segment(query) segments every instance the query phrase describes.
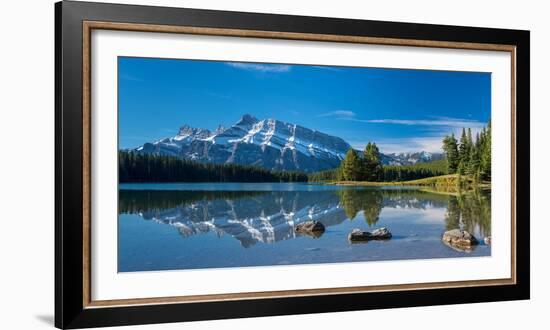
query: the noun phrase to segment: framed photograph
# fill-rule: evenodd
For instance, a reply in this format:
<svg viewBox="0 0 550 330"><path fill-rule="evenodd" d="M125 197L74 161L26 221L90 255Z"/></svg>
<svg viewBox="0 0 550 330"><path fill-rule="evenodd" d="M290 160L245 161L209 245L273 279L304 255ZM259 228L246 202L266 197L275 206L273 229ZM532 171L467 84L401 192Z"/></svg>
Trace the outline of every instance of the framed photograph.
<svg viewBox="0 0 550 330"><path fill-rule="evenodd" d="M62 1L56 4L56 327L73 328L201 320L524 299L529 299L529 31L372 21Z"/></svg>

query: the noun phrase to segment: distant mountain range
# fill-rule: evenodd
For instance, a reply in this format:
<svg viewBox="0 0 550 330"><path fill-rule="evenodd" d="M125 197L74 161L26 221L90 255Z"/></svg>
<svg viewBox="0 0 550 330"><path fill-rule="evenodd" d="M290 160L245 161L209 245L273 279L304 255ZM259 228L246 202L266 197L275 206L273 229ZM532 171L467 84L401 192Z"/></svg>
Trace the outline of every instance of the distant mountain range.
<svg viewBox="0 0 550 330"><path fill-rule="evenodd" d="M337 168L351 145L339 137L333 136L295 124L283 122L275 119L266 119L260 120L246 113L237 123L227 129L221 125L214 131L202 128L194 128L187 125L182 126L177 135L143 145L133 150L139 153L175 156L184 159L207 163L225 163L257 166L273 170L288 171L300 171L308 173ZM426 162L443 158L442 154L422 151L413 153L387 154L381 154L381 162L386 165L409 165L421 162Z"/></svg>
<svg viewBox="0 0 550 330"><path fill-rule="evenodd" d="M419 163L424 163L439 160L444 158L444 153L432 153L424 151L419 152L405 153L399 153L381 154L381 160L384 165L413 165Z"/></svg>

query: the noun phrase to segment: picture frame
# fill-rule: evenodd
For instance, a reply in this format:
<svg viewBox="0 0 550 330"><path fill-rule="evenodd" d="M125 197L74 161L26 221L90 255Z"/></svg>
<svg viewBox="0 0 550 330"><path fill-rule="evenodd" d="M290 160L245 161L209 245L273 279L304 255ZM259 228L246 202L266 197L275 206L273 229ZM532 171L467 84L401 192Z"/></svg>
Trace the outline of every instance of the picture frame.
<svg viewBox="0 0 550 330"><path fill-rule="evenodd" d="M374 309L529 299L530 281L529 205L530 153L529 128L530 98L530 40L528 31L312 17L129 5L62 1L55 4L55 109L55 170L55 325L59 328L78 328L281 315L316 313ZM94 195L92 191L93 135L100 122L92 120L92 105L95 101L92 89L92 32L102 30L157 34L207 36L273 40L280 42L297 41L329 43L344 45L380 45L386 47L410 47L411 51L418 49L432 49L505 52L510 56L511 88L510 157L511 203L510 216L510 278L372 285L210 294L153 296L144 298L93 300L91 287L95 285L92 270L94 250L92 246L92 218ZM106 136L114 141L117 136Z"/></svg>

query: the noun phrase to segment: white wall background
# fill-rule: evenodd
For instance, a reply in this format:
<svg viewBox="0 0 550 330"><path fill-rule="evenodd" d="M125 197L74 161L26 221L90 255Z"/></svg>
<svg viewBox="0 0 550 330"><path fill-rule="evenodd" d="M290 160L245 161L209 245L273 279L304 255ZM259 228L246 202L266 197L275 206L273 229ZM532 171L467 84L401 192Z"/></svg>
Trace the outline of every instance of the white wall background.
<svg viewBox="0 0 550 330"><path fill-rule="evenodd" d="M220 0L185 1L165 0L135 0L118 2L229 10L350 18L524 29L531 29L531 84L532 192L532 270L532 299L528 301L429 307L216 321L181 324L139 326L143 329L262 329L298 328L303 327L325 329L348 327L385 328L461 329L473 327L485 329L506 328L547 328L545 314L550 304L550 250L547 236L550 231L550 222L545 211L546 186L550 185L546 169L550 162L549 149L545 148L549 139L547 127L550 122L550 101L549 97L550 57L548 10L545 1L473 0L449 1L432 0L366 1L307 1L285 0L270 1ZM0 11L0 140L1 149L0 170L0 329L45 329L53 327L54 233L53 187L54 161L54 20L52 0L6 1Z"/></svg>

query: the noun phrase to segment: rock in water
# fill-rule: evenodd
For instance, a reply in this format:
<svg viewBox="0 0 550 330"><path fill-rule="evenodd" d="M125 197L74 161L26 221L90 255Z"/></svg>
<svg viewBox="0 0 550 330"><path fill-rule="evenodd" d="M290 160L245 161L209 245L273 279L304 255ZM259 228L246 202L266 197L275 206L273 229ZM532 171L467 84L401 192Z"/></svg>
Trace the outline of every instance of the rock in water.
<svg viewBox="0 0 550 330"><path fill-rule="evenodd" d="M470 252L473 248L475 246L479 244L479 242L473 235L466 231L458 229L454 229L445 232L442 237L442 240L445 244L458 251L466 252Z"/></svg>
<svg viewBox="0 0 550 330"><path fill-rule="evenodd" d="M371 232L365 231L358 229L353 229L351 233L348 236L348 240L352 242L364 241L375 240L383 240L390 239L392 236L391 232L386 228L382 227Z"/></svg>
<svg viewBox="0 0 550 330"><path fill-rule="evenodd" d="M391 232L386 228L384 227L380 228L375 230L371 232L371 235L372 239L390 239L392 236Z"/></svg>
<svg viewBox="0 0 550 330"><path fill-rule="evenodd" d="M368 241L371 235L371 233L367 231L363 231L359 229L355 228L357 229L353 229L351 233L348 236L348 240L352 241Z"/></svg>
<svg viewBox="0 0 550 330"><path fill-rule="evenodd" d="M484 243L487 245L491 245L491 236L486 237L484 239Z"/></svg>
<svg viewBox="0 0 550 330"><path fill-rule="evenodd" d="M295 231L298 233L307 235L315 237L319 237L323 234L325 230L325 226L320 222L318 221L306 221L295 226Z"/></svg>

